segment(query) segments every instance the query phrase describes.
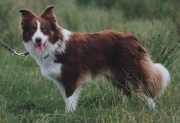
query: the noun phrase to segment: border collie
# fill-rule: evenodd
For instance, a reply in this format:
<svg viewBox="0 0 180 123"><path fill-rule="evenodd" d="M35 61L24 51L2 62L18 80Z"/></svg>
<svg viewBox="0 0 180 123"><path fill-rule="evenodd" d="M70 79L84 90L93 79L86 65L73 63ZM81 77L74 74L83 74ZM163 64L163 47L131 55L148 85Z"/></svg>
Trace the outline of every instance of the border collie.
<svg viewBox="0 0 180 123"><path fill-rule="evenodd" d="M82 83L94 78L100 75L104 76L116 87L121 90L121 93L123 98L123 102L126 102L131 96L131 91L132 89L141 94L144 99L148 102L148 106L154 109L155 105L153 99L162 93L165 88L170 80L170 76L168 71L165 67L160 64L155 64L151 61L150 56L145 48L141 45L136 37L132 34L119 32L112 30L103 31L95 33L77 33L69 31L63 28L58 25L57 20L53 12L54 6L49 6L38 16L37 16L29 10L25 9L18 10L22 15L21 27L22 29L22 39L25 47L30 54L37 62L40 67L42 74L56 83L62 94L66 107L66 112L73 111L75 110L77 105L78 97L82 89Z"/></svg>

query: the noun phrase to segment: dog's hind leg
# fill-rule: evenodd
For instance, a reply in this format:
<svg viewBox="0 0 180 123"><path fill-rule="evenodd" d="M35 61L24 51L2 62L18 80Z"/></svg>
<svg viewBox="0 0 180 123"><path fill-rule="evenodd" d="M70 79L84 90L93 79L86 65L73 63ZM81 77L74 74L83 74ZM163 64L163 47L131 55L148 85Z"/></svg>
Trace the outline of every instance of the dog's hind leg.
<svg viewBox="0 0 180 123"><path fill-rule="evenodd" d="M121 90L121 94L123 98L123 102L124 104L128 102L128 101L131 97L131 90L125 81L125 80L122 79L118 79L118 77L113 77L106 75L105 77L107 78L109 82L113 84L114 86L120 90Z"/></svg>
<svg viewBox="0 0 180 123"><path fill-rule="evenodd" d="M123 99L123 103L126 104L129 100L131 97L131 88L130 90L129 86L125 85L127 86L123 86L121 91Z"/></svg>
<svg viewBox="0 0 180 123"><path fill-rule="evenodd" d="M143 98L147 101L148 105L149 108L154 110L155 108L155 104L154 100L150 97L145 95L143 95Z"/></svg>

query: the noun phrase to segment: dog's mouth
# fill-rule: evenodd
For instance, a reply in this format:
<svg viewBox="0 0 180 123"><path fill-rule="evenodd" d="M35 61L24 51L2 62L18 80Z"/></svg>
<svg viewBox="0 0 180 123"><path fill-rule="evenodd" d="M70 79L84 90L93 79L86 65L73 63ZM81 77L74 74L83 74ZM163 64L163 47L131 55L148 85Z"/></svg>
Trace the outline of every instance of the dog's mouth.
<svg viewBox="0 0 180 123"><path fill-rule="evenodd" d="M47 41L44 42L46 43L34 43L34 46L37 52L40 54L44 51L44 48Z"/></svg>

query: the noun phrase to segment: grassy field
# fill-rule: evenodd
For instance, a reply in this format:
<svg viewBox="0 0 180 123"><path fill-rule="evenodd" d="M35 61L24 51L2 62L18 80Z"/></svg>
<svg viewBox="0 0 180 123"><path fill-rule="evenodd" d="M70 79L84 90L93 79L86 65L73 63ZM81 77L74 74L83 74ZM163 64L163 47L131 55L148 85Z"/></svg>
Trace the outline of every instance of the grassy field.
<svg viewBox="0 0 180 123"><path fill-rule="evenodd" d="M158 108L155 111L148 109L146 102L140 98L137 94L133 93L131 101L126 106L122 102L122 98L119 91L109 84L105 78L100 77L92 81L92 83L85 86L78 104L77 110L73 113L64 113L65 106L62 98L57 86L52 82L41 75L40 70L35 61L30 57L19 57L13 56L0 46L0 122L33 122L73 122L88 123L92 122L105 123L103 122L111 123L119 122L148 123L154 122L167 123L180 123L180 117L180 49L180 12L179 10L180 2L176 0L172 1L168 0L159 0L159 2L154 0L137 0L137 2L133 2L130 0L127 2L118 2L118 0L109 1L107 0L90 1L76 0L58 0L54 1L50 0L39 1L31 0L7 0L0 3L0 38L19 52L26 52L21 41L21 32L19 24L21 19L18 9L23 8L27 8L38 14L48 5L55 5L54 11L57 16L58 22L62 27L75 32L95 32L103 30L112 29L123 32L129 32L133 33L138 37L140 42L146 47L151 55L154 62L159 62L165 65L170 72L171 76L171 82L163 95L155 99Z"/></svg>

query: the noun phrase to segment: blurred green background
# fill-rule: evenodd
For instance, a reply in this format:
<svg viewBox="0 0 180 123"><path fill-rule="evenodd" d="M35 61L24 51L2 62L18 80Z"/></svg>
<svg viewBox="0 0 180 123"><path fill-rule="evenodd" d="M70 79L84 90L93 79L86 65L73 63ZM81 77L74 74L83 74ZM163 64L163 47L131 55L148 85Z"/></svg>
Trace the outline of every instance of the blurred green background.
<svg viewBox="0 0 180 123"><path fill-rule="evenodd" d="M58 89L54 83L49 81L41 75L39 68L31 57L20 58L15 56L13 56L0 46L0 122L80 122L84 123L95 122L123 122L121 123L128 122L145 122L143 123L152 122L172 122L176 123L180 122L180 90L179 92L180 84L180 32L180 0L42 0L8 0L4 1L0 0L0 39L1 39L13 48L19 52L26 52L21 40L21 32L20 28L21 14L17 11L22 8L26 8L31 10L38 15L49 5L55 5L54 12L57 17L60 26L74 32L96 32L111 29L123 32L127 32L134 33L142 44L150 53L154 62L160 62L170 71L172 81L163 95L155 99L158 108L154 111L148 109L146 103L140 98L138 94L133 94L131 102L126 105L122 104L122 100L120 95L120 91L116 89L107 82L105 78L101 77L98 78L84 88L79 101L77 110L74 113L64 114L64 103Z"/></svg>

